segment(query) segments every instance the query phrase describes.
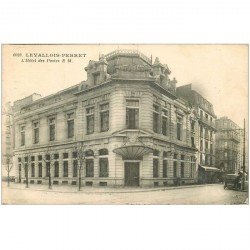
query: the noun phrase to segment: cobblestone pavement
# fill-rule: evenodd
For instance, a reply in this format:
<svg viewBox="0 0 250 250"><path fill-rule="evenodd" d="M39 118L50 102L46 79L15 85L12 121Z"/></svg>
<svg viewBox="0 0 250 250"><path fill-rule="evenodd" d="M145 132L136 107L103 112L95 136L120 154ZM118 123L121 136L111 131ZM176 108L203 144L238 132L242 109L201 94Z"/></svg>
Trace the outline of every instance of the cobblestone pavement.
<svg viewBox="0 0 250 250"><path fill-rule="evenodd" d="M54 186L52 190L48 190L48 187L44 185L39 186L31 185L28 189L22 184L11 183L11 187L7 187L6 183L2 183L2 204L112 204L157 204L190 205L229 204L248 204L248 193L244 192L224 189L222 184L205 185L171 188L160 188L152 189L130 188L132 189L122 188L117 189L111 188L99 188L83 187L81 192L77 191L77 186Z"/></svg>

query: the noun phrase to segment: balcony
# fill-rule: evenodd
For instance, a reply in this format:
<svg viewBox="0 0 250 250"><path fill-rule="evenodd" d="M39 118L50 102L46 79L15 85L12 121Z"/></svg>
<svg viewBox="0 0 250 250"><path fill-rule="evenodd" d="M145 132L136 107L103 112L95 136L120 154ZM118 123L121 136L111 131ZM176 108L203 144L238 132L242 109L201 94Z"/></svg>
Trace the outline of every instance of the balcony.
<svg viewBox="0 0 250 250"><path fill-rule="evenodd" d="M238 134L234 133L230 133L225 137L228 137L226 138L235 142L238 142L239 144L240 140L240 136Z"/></svg>
<svg viewBox="0 0 250 250"><path fill-rule="evenodd" d="M215 122L210 120L203 116L199 116L199 120L203 123L213 128L213 129L217 129L216 128Z"/></svg>

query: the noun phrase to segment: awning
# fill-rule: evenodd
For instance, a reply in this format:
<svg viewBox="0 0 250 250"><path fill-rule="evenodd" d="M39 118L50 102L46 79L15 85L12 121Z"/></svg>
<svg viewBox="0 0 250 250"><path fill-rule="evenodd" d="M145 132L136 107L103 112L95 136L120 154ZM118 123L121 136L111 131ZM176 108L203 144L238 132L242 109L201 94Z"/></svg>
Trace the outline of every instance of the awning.
<svg viewBox="0 0 250 250"><path fill-rule="evenodd" d="M122 156L124 160L141 160L143 156L149 153L152 153L153 151L153 149L149 147L142 145L132 145L130 146L124 146L114 149L113 152L118 154Z"/></svg>
<svg viewBox="0 0 250 250"><path fill-rule="evenodd" d="M206 166L201 166L201 165L199 166L205 170L205 171L210 172L223 172L219 169L214 167Z"/></svg>

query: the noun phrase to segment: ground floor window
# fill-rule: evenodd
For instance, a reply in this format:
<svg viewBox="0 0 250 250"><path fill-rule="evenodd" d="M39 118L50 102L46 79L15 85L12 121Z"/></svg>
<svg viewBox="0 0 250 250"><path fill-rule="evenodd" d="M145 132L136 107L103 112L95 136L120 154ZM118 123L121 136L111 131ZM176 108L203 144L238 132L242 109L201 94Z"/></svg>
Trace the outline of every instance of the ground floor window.
<svg viewBox="0 0 250 250"><path fill-rule="evenodd" d="M174 161L173 170L173 177L176 178L177 176L177 161Z"/></svg>
<svg viewBox="0 0 250 250"><path fill-rule="evenodd" d="M19 164L19 183L21 180L21 164Z"/></svg>
<svg viewBox="0 0 250 250"><path fill-rule="evenodd" d="M94 164L93 159L87 159L86 162L86 177L94 177Z"/></svg>
<svg viewBox="0 0 250 250"><path fill-rule="evenodd" d="M181 162L181 178L184 178L184 162Z"/></svg>
<svg viewBox="0 0 250 250"><path fill-rule="evenodd" d="M42 164L40 161L38 164L38 177L42 177Z"/></svg>
<svg viewBox="0 0 250 250"><path fill-rule="evenodd" d="M167 176L167 160L163 160L163 178L166 178Z"/></svg>
<svg viewBox="0 0 250 250"><path fill-rule="evenodd" d="M99 177L108 177L109 173L108 172L108 158L100 158L99 163Z"/></svg>
<svg viewBox="0 0 250 250"><path fill-rule="evenodd" d="M195 165L195 157L193 156L191 156L191 160L190 173L190 177L193 178L194 177Z"/></svg>
<svg viewBox="0 0 250 250"><path fill-rule="evenodd" d="M78 162L79 161L75 160L73 162L73 177L77 177L78 175Z"/></svg>
<svg viewBox="0 0 250 250"><path fill-rule="evenodd" d="M68 161L64 161L63 164L63 177L68 177Z"/></svg>
<svg viewBox="0 0 250 250"><path fill-rule="evenodd" d="M158 159L153 159L153 178L158 178L159 176L159 163Z"/></svg>
<svg viewBox="0 0 250 250"><path fill-rule="evenodd" d="M50 162L46 162L46 177L49 177L50 175Z"/></svg>
<svg viewBox="0 0 250 250"><path fill-rule="evenodd" d="M31 163L31 177L35 177L35 164L33 163Z"/></svg>
<svg viewBox="0 0 250 250"><path fill-rule="evenodd" d="M54 177L59 177L59 163L57 160L54 164Z"/></svg>

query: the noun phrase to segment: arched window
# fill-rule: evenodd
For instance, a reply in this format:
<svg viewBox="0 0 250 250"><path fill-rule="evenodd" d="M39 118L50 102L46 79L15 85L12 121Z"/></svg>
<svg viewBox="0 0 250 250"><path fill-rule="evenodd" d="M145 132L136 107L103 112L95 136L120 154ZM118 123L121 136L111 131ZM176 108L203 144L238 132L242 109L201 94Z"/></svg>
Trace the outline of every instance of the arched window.
<svg viewBox="0 0 250 250"><path fill-rule="evenodd" d="M101 149L100 148L99 153L100 156L107 155L109 154L108 149Z"/></svg>
<svg viewBox="0 0 250 250"><path fill-rule="evenodd" d="M167 152L165 150L163 153L163 158L167 158Z"/></svg>
<svg viewBox="0 0 250 250"><path fill-rule="evenodd" d="M153 152L153 156L159 156L159 151L158 150L154 150Z"/></svg>
<svg viewBox="0 0 250 250"><path fill-rule="evenodd" d="M87 157L91 157L95 155L94 154L93 150L87 150L85 153L86 158Z"/></svg>

